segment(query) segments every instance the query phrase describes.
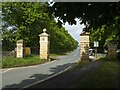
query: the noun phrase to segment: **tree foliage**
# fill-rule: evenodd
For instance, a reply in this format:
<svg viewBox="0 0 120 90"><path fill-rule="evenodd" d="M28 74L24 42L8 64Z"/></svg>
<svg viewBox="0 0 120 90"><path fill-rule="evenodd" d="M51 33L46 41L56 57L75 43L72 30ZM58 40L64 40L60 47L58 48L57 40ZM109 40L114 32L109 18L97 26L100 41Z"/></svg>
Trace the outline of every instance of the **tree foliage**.
<svg viewBox="0 0 120 90"><path fill-rule="evenodd" d="M33 48L34 47L38 49L39 47L39 34L42 33L43 28L46 28L48 33L50 34L50 45L51 43L50 47L53 52L57 49L58 50L69 51L70 49L67 48L71 48L71 50L76 49L77 43L68 33L65 29L66 28L59 28L56 23L53 16L49 14L47 9L48 3L38 2L6 2L2 3L2 14L3 18L2 19L4 24L3 27L2 31L3 35L3 49L7 49L7 45L6 42L11 42L14 49L17 40L22 39L24 40L25 46L29 46ZM11 50L11 47L10 48Z"/></svg>
<svg viewBox="0 0 120 90"><path fill-rule="evenodd" d="M80 20L82 25L83 23L86 27L83 29L86 31L92 32L92 35L94 32L93 39L95 36L97 40L101 40L101 38L105 38L105 40L103 40L107 43L109 40L113 40L118 41L119 45L120 45L120 27L120 3L118 2L103 2L105 3L99 2L55 2L52 7L48 7L51 13L53 14L60 19L63 20L63 23L68 22L72 25L72 24L76 24L75 18L81 19ZM100 38L99 36L100 34Z"/></svg>

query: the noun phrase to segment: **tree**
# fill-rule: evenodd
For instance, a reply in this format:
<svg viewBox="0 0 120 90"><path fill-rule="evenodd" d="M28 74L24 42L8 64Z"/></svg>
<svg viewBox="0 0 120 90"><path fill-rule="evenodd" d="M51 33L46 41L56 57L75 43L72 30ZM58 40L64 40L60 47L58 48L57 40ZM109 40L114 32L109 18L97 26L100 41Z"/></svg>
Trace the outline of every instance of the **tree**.
<svg viewBox="0 0 120 90"><path fill-rule="evenodd" d="M5 51L8 46L9 48L7 49L9 50L13 49L15 47L16 43L17 40L22 39L24 40L25 46L28 46L32 48L36 47L38 52L39 50L38 51L39 45L39 37L38 35L43 32L43 28L46 28L48 33L50 34L50 42L52 42L50 46L50 47L52 50L50 51L55 51L55 47L57 46L56 50L57 49L60 50L61 48L64 52L65 48L65 45L64 40L68 39L68 42L75 43L74 46L73 46L69 44L68 43L67 47L69 46L73 48L71 50L76 49L74 48L78 45L77 44L75 40L70 41L71 37L73 39L70 35L66 35L69 33L67 32L66 32L65 28L59 28L56 23L53 16L49 14L47 9L48 3L38 2L5 2L3 3L2 4L2 19L4 24L3 25L2 31L3 41L3 47ZM13 47L9 47L10 45L10 42ZM69 51L69 49L66 48L66 51ZM7 41L9 44L6 44ZM56 43L59 42L60 44ZM65 39L62 39L63 38Z"/></svg>
<svg viewBox="0 0 120 90"><path fill-rule="evenodd" d="M28 3L20 2L18 3L12 2L8 3L3 3L2 8L3 6L2 10L3 20L5 24L4 27L6 28L11 26L13 27L14 25L14 28L11 28L15 30L15 33L17 30L16 40L21 39L21 38L25 40L27 42L29 42L30 39L27 38L35 38L30 36L33 34L36 34L38 31L40 34L40 31L44 26L44 25L48 23L45 21L49 21L45 19L49 18L48 17L47 13L45 13L46 9L45 11L45 4L37 3L31 3L33 2ZM40 24L42 26L37 26ZM40 30L36 30L39 29L40 29Z"/></svg>
<svg viewBox="0 0 120 90"><path fill-rule="evenodd" d="M94 48L94 41L99 41L99 45L98 52L104 52L104 49L107 49L107 41L106 41L110 34L109 35L109 30L104 30L104 25L100 30L100 28L95 31L96 30L91 30L90 35L90 47L93 48ZM105 44L105 42L106 42L106 43Z"/></svg>
<svg viewBox="0 0 120 90"><path fill-rule="evenodd" d="M55 2L53 5L53 6L48 7L50 11L50 12L63 21L63 23L67 22L72 25L72 24L76 24L75 18L81 19L80 20L82 25L83 23L86 27L85 26L84 30L87 31L91 32L91 30L95 32L98 32L98 29L105 32L104 34L103 32L103 35L107 34L109 31L109 34L105 41L112 40L114 40L118 42L120 47L120 29L119 31L120 27L120 6L119 2L108 2L104 3L92 2L78 2L80 3L76 2ZM103 26L104 26L104 30L103 30ZM99 37L98 39L100 39Z"/></svg>

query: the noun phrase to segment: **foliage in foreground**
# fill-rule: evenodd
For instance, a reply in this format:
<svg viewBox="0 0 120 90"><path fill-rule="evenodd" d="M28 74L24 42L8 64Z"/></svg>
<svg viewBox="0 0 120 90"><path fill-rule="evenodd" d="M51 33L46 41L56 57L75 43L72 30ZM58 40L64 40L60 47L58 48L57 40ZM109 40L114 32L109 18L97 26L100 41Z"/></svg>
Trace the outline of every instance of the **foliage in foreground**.
<svg viewBox="0 0 120 90"><path fill-rule="evenodd" d="M84 31L89 31L91 35L91 46L93 46L93 41L97 41L96 40L100 42L100 49L99 49L102 53L103 47L109 42L107 41L113 40L119 44L118 46L120 49L120 6L119 2L100 2L102 3L94 2L62 2L55 2L52 7L51 5L49 8L50 8L50 12L60 19L64 21L60 23L64 23L67 22L72 25L72 24L76 24L75 18L77 18L82 22L80 23L85 25Z"/></svg>

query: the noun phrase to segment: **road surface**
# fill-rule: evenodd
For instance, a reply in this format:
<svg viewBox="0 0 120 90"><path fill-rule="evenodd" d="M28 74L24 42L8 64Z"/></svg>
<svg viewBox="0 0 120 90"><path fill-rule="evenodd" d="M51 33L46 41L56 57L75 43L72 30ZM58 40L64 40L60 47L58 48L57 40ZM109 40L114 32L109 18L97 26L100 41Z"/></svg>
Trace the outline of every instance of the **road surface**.
<svg viewBox="0 0 120 90"><path fill-rule="evenodd" d="M51 77L58 74L59 73L75 65L77 64L75 63L79 60L80 56L79 58L80 54L79 49L78 47L76 50L71 53L68 54L64 56L59 57L59 59L48 63L37 65L24 67L14 68L4 69L2 72L2 87L3 89L8 88L22 88L30 86L38 82L42 82L43 81L47 78Z"/></svg>
<svg viewBox="0 0 120 90"><path fill-rule="evenodd" d="M80 83L80 80L85 79L87 74L98 69L101 64L101 62L99 61L92 61L91 64L88 65L82 68L76 69L72 69L64 73L60 73L62 74L56 76L56 77L51 78L43 82L39 83L36 84L27 88L22 89L25 90L27 89L27 90L31 89L35 90L33 89L40 88L69 88L74 85L78 85L76 84Z"/></svg>

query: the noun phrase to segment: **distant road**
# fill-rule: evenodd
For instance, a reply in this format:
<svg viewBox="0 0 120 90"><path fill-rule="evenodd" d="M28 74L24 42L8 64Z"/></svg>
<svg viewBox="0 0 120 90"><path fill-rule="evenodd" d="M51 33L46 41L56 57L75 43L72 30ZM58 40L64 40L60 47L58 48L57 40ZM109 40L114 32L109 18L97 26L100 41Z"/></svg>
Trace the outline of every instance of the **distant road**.
<svg viewBox="0 0 120 90"><path fill-rule="evenodd" d="M59 59L48 63L42 64L31 66L23 67L15 68L11 68L3 70L2 75L2 88L21 88L26 87L28 86L36 83L46 79L46 78L51 77L67 69L68 68L72 67L73 66L77 64L75 63L79 60L80 56L79 58L80 55L79 48L77 50L73 51L74 52L68 54L64 56L60 56Z"/></svg>

